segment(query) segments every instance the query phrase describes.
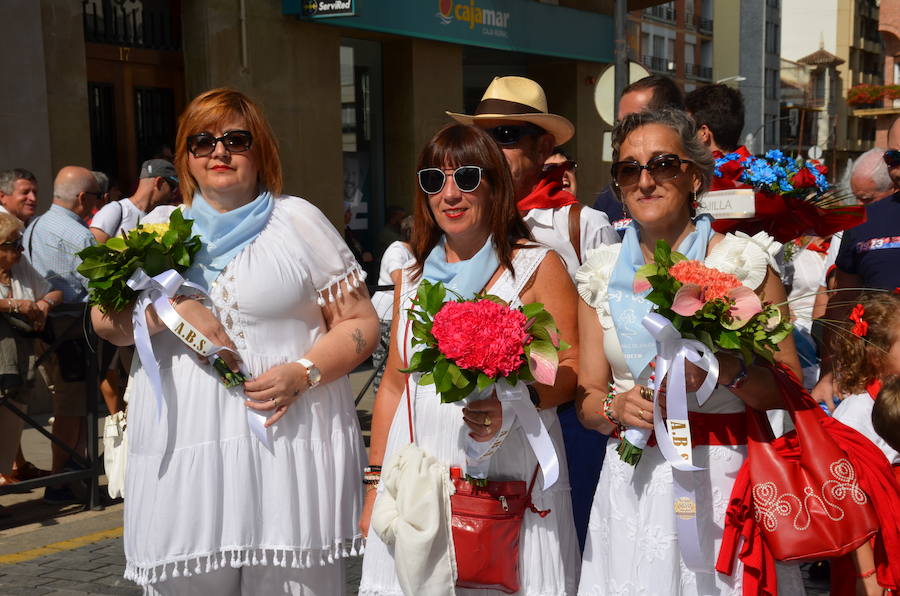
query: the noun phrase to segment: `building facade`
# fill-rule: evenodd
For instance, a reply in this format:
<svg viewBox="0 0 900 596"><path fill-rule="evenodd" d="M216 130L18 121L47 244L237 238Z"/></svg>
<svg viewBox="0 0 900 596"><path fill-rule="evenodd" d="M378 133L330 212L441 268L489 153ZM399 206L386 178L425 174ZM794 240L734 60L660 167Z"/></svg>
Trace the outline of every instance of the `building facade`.
<svg viewBox="0 0 900 596"><path fill-rule="evenodd" d="M900 114L900 90L894 86L900 85L900 3L883 0L880 4L878 18L878 28L883 44L883 77L884 87L881 94L882 97L871 104L858 106L853 112L854 116L867 119L875 124L875 145L884 148L888 147L887 133L890 126Z"/></svg>
<svg viewBox="0 0 900 596"><path fill-rule="evenodd" d="M872 147L876 139L876 122L874 118L861 117L847 102L848 93L852 87L862 84L883 84L882 44L878 29L878 0L783 0L782 20L786 25L782 30L782 57L796 63L805 63L813 69L813 84L819 87L812 92L813 109L822 109L827 102L830 121L817 126L817 143L825 152L825 159L829 166L840 167L848 159Z"/></svg>
<svg viewBox="0 0 900 596"><path fill-rule="evenodd" d="M261 104L279 139L287 192L307 197L340 226L348 203L352 211L351 224L373 249L388 205L411 206L414 195L414 168L419 151L436 130L449 122L446 110L472 112L493 76L524 75L539 81L547 92L550 111L567 116L576 126L576 136L566 147L579 159L579 192L587 203L609 178L601 161L601 136L608 127L598 116L594 101L594 82L613 60L612 3L593 0L371 0L326 3L292 0L7 0L0 4L0 23L12 51L3 52L0 63L18 91L0 96L0 119L9 140L0 149L0 166L33 169L39 178L41 209L49 205L53 175L62 165L77 164L108 172L127 196L135 182L142 159L171 155L178 116L190 99L205 90L226 85L247 93ZM333 8L340 4L352 7L353 16L307 15L304 10L320 5ZM655 3L651 0L631 0L631 9Z"/></svg>

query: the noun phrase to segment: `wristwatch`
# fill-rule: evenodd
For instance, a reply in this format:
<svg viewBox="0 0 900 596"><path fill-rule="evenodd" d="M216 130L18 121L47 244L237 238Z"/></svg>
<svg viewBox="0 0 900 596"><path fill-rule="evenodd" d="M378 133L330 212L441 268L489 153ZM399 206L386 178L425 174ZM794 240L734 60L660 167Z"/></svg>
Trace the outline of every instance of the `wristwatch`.
<svg viewBox="0 0 900 596"><path fill-rule="evenodd" d="M300 358L295 362L305 367L307 371L307 384L308 388L314 388L320 384L321 380L321 373L320 371L313 362L305 358Z"/></svg>

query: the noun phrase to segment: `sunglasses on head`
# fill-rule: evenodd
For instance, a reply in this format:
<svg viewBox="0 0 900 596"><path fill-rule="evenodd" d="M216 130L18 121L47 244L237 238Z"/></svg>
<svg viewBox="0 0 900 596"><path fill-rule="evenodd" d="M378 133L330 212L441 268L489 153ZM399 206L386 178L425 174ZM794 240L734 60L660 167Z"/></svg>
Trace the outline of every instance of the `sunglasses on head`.
<svg viewBox="0 0 900 596"><path fill-rule="evenodd" d="M13 249L17 251L21 251L24 249L21 237L15 240L7 241L0 243L0 247Z"/></svg>
<svg viewBox="0 0 900 596"><path fill-rule="evenodd" d="M241 130L234 130L226 132L222 137L215 137L211 134L205 132L187 137L187 149L196 157L204 157L210 155L214 152L216 144L221 142L226 149L232 153L238 153L245 152L251 148L253 137L249 131Z"/></svg>
<svg viewBox="0 0 900 596"><path fill-rule="evenodd" d="M633 160L615 162L611 168L612 177L618 186L631 186L638 183L645 168L656 183L661 183L676 178L682 173L681 165L685 163L689 164L693 162L673 154L658 155L643 165Z"/></svg>
<svg viewBox="0 0 900 596"><path fill-rule="evenodd" d="M883 157L884 161L888 167L892 168L895 167L900 166L900 150L895 149L891 149L884 152Z"/></svg>
<svg viewBox="0 0 900 596"><path fill-rule="evenodd" d="M498 145L513 145L519 142L523 136L539 136L545 133L544 129L532 124L524 124L520 125L500 125L487 130Z"/></svg>
<svg viewBox="0 0 900 596"><path fill-rule="evenodd" d="M566 171L573 171L573 172L577 170L577 162L574 160L567 160L563 162L549 163L545 163L542 167L542 171L546 172L553 168L553 167L560 166Z"/></svg>
<svg viewBox="0 0 900 596"><path fill-rule="evenodd" d="M458 189L463 192L472 192L478 188L482 179L482 168L478 166L460 166L452 172L454 182ZM441 168L426 168L417 172L419 185L423 192L430 195L440 193L444 187L447 175Z"/></svg>

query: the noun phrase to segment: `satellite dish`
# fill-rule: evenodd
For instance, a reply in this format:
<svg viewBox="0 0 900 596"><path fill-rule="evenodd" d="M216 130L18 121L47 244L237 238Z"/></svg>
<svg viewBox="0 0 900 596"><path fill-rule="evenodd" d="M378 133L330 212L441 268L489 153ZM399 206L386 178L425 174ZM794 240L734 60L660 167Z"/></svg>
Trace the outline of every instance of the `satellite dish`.
<svg viewBox="0 0 900 596"><path fill-rule="evenodd" d="M617 102L615 96L615 65L610 65L602 74L599 78L595 86L594 95L594 102L598 113L603 121L610 125L614 125L615 119ZM628 84L632 83L645 77L650 75L649 71L639 64L635 62L629 62L629 73Z"/></svg>

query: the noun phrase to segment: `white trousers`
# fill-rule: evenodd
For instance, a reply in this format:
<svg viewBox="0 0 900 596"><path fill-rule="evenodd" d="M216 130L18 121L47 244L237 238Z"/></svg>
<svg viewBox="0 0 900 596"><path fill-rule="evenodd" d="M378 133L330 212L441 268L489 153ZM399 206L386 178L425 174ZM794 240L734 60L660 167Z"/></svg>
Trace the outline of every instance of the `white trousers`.
<svg viewBox="0 0 900 596"><path fill-rule="evenodd" d="M144 596L327 596L337 596L345 593L345 583L344 562L339 560L332 564L300 569L276 566L250 566L238 568L225 568L188 577L171 578L144 587Z"/></svg>

